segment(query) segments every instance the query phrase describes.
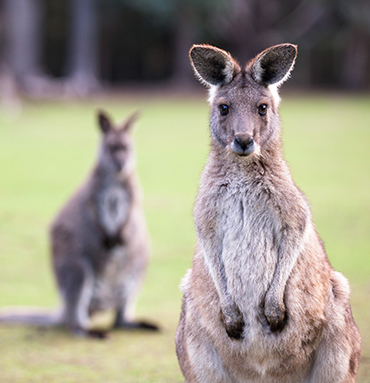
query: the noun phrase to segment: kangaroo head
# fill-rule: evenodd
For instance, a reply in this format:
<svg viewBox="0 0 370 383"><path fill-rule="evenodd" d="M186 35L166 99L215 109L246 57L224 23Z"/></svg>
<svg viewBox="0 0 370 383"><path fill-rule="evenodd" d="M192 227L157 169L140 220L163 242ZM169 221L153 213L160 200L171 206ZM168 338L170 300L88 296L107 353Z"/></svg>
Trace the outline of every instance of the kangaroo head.
<svg viewBox="0 0 370 383"><path fill-rule="evenodd" d="M297 47L292 44L280 44L267 49L259 54L242 68L236 60L228 53L215 47L207 45L194 45L190 51L190 60L195 73L201 82L210 88L211 119L210 123L213 140L213 145L223 148L235 155L244 157L259 153L279 138L279 125L278 106L280 101L277 90L279 86L288 78L290 73L293 68L297 53Z"/></svg>
<svg viewBox="0 0 370 383"><path fill-rule="evenodd" d="M99 163L108 171L114 172L118 174L125 174L130 172L134 166L133 141L130 133L133 125L139 114L138 112L133 113L124 123L115 126L107 115L102 110L98 114L98 123L103 136L99 156Z"/></svg>

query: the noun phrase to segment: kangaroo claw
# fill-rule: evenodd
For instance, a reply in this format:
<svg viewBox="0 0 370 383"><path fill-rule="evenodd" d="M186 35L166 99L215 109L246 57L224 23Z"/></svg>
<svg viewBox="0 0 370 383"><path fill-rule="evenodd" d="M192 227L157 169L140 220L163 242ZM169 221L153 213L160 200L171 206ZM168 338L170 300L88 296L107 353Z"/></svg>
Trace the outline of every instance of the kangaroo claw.
<svg viewBox="0 0 370 383"><path fill-rule="evenodd" d="M276 333L277 332L281 332L285 326L286 320L286 311L284 307L282 307L266 306L264 314L271 331L272 332Z"/></svg>
<svg viewBox="0 0 370 383"><path fill-rule="evenodd" d="M228 307L223 311L221 313L222 320L224 324L226 332L230 338L238 340L243 337L243 332L245 324L242 314L237 306L233 305L232 307Z"/></svg>

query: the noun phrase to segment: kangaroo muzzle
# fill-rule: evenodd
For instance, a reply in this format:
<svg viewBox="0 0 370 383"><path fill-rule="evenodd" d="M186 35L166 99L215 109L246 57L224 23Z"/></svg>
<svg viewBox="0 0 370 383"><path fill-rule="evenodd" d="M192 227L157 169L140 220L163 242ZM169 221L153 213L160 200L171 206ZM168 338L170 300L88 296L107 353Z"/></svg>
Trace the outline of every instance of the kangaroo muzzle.
<svg viewBox="0 0 370 383"><path fill-rule="evenodd" d="M236 134L233 142L231 146L231 148L237 155L242 156L247 156L254 152L255 148L255 143L253 138L250 134L246 133L240 133Z"/></svg>

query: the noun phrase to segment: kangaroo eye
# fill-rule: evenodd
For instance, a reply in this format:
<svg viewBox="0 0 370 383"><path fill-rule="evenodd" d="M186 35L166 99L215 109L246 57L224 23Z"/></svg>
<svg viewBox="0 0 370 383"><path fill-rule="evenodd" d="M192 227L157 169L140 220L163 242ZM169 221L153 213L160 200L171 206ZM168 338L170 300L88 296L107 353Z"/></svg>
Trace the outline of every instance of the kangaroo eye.
<svg viewBox="0 0 370 383"><path fill-rule="evenodd" d="M258 106L258 112L260 116L262 116L266 114L267 112L267 106L266 104L262 104Z"/></svg>
<svg viewBox="0 0 370 383"><path fill-rule="evenodd" d="M223 104L219 105L220 114L223 116L226 116L229 112L229 108L226 104Z"/></svg>

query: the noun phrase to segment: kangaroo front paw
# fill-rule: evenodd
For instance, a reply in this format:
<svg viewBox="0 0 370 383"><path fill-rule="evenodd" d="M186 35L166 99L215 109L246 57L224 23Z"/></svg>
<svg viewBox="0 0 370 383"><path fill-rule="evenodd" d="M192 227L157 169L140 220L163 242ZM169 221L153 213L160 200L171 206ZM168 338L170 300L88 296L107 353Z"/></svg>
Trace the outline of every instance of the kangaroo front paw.
<svg viewBox="0 0 370 383"><path fill-rule="evenodd" d="M271 305L265 305L265 307L264 314L271 331L274 332L278 332L282 331L285 325L286 321L286 311L284 306L283 305L279 306Z"/></svg>
<svg viewBox="0 0 370 383"><path fill-rule="evenodd" d="M238 340L242 338L245 323L244 322L243 316L236 304L226 307L221 313L223 324L224 322L225 329L227 333L230 338Z"/></svg>

